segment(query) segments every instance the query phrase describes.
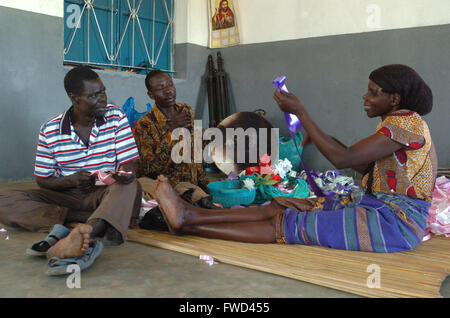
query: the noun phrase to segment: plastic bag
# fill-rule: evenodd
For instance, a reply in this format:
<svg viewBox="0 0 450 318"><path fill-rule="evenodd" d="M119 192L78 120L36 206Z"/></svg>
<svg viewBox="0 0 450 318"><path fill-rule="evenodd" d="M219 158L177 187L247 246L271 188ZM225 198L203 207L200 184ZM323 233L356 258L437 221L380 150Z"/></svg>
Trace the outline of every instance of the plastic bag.
<svg viewBox="0 0 450 318"><path fill-rule="evenodd" d="M290 136L288 137L281 136L279 139L279 159L283 159L287 158L291 163L293 167L292 169L299 172L301 161L293 140ZM303 139L303 135L301 131L297 131L295 134L297 146L298 146L300 154L302 154L302 150L301 143Z"/></svg>
<svg viewBox="0 0 450 318"><path fill-rule="evenodd" d="M126 115L130 125L133 128L142 116L144 115L152 109L152 107L150 103L145 104L147 107L147 111L143 112L137 112L135 108L135 104L134 99L133 97L129 97L122 107L122 109Z"/></svg>
<svg viewBox="0 0 450 318"><path fill-rule="evenodd" d="M281 191L277 188L273 186L263 185L257 187L257 191L254 203L257 204L261 204L265 202L270 200L275 197L288 197L307 198L309 195L309 189L307 184L305 180L299 179L295 180L296 185L294 190L290 193L286 193Z"/></svg>
<svg viewBox="0 0 450 318"><path fill-rule="evenodd" d="M436 179L435 188L434 188L431 206L429 209L429 213L427 221L427 227L426 234L431 232L437 235L445 235L446 237L450 237L450 179L447 179L444 175Z"/></svg>

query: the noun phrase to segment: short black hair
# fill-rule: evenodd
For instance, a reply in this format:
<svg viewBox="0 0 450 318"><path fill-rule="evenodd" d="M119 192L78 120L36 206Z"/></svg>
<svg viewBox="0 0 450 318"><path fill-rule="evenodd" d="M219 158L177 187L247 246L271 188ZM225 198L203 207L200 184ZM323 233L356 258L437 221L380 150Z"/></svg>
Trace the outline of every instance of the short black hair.
<svg viewBox="0 0 450 318"><path fill-rule="evenodd" d="M151 90L150 80L154 77L160 74L167 74L166 72L159 70L152 70L151 72L146 75L145 81L145 85L148 91L152 91Z"/></svg>
<svg viewBox="0 0 450 318"><path fill-rule="evenodd" d="M411 110L416 112L420 115L425 115L432 111L433 97L432 92L430 88L415 70L408 66L400 64L393 64L383 66L375 70L369 75L369 79L382 88L382 91L391 94L398 93L401 99L399 107Z"/></svg>
<svg viewBox="0 0 450 318"><path fill-rule="evenodd" d="M77 95L81 94L84 88L83 81L88 80L94 80L100 77L98 74L90 68L86 66L77 66L72 69L65 75L64 80L64 85L67 95L71 93Z"/></svg>

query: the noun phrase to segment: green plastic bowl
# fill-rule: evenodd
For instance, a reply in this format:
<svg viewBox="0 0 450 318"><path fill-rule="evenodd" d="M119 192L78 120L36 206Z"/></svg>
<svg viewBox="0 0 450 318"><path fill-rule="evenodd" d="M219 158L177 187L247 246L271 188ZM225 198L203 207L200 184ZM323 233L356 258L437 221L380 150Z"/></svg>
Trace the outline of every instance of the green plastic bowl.
<svg viewBox="0 0 450 318"><path fill-rule="evenodd" d="M207 187L213 199L213 202L220 204L224 207L227 208L240 204L249 205L253 203L255 199L256 193L256 189L251 190L251 191L245 188L239 190L239 180L230 180L226 181L221 181L209 183Z"/></svg>

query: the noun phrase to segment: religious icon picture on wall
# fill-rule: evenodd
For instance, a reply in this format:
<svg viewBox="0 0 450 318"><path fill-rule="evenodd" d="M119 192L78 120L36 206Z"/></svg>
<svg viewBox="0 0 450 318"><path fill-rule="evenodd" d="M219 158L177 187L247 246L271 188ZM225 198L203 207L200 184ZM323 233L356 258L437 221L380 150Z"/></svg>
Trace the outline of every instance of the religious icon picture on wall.
<svg viewBox="0 0 450 318"><path fill-rule="evenodd" d="M210 26L210 48L220 48L235 45L239 43L239 35L236 20L236 10L233 6L233 0L209 0L210 8L209 12L210 12L209 22Z"/></svg>

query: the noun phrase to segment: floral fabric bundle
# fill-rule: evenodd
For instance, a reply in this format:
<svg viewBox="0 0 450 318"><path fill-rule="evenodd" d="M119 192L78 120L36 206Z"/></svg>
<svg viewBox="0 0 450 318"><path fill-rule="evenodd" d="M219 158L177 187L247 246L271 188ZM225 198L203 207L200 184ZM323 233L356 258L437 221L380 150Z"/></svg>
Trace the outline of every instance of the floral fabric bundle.
<svg viewBox="0 0 450 318"><path fill-rule="evenodd" d="M250 191L257 188L257 195L254 203L259 204L263 203L274 197L279 196L297 197L301 198L314 197L314 193L307 184L305 170L299 173L293 170L291 162L287 158L279 160L276 164L271 165L270 157L266 154L259 159L258 166L250 167L242 171L239 175L232 173L228 176L228 180L241 180L240 187L249 189ZM353 182L353 178L346 176L335 170L331 170L322 173L317 171L311 171L311 174L314 178L316 183L325 194L326 196L343 195L348 195L352 192L358 190L359 186Z"/></svg>
<svg viewBox="0 0 450 318"><path fill-rule="evenodd" d="M427 234L431 232L437 235L445 235L446 237L450 237L450 180L445 177L446 176L442 176L436 179L435 187L433 193L433 197L427 221L427 228L426 232Z"/></svg>

